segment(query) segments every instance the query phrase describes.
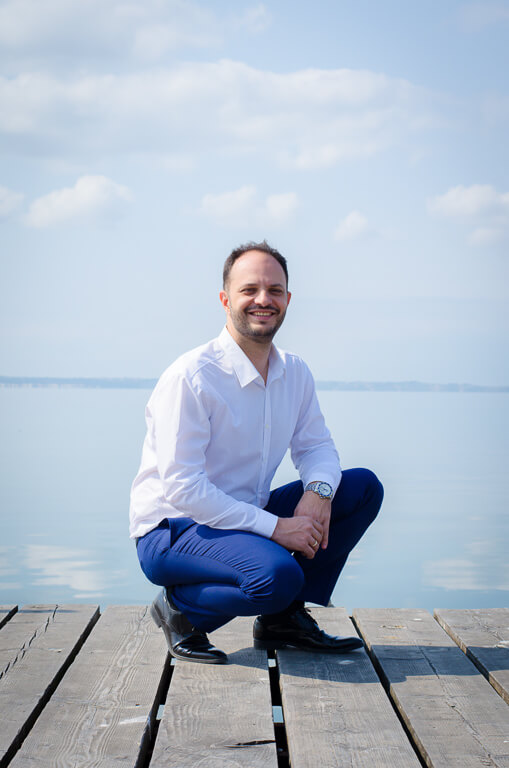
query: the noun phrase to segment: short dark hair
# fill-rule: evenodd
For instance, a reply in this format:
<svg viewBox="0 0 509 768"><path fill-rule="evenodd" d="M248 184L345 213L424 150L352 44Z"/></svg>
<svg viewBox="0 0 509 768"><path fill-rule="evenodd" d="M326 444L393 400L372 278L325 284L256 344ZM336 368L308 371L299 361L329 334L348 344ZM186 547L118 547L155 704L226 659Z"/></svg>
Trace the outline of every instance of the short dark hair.
<svg viewBox="0 0 509 768"><path fill-rule="evenodd" d="M224 263L223 272L223 288L226 288L231 270L235 262L239 258L245 253L249 251L256 250L269 254L275 258L283 269L286 279L286 283L288 288L288 273L287 262L280 252L271 246L265 240L259 243L249 242L239 246L231 252Z"/></svg>

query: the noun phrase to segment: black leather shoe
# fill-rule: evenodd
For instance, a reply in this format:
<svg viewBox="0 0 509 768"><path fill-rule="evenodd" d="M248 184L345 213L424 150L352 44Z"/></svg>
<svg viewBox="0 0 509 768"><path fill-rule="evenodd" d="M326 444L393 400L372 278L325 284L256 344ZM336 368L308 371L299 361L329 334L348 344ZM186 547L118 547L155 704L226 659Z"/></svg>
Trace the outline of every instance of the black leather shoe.
<svg viewBox="0 0 509 768"><path fill-rule="evenodd" d="M158 627L162 628L166 638L170 654L175 658L195 662L214 664L222 664L227 663L227 657L225 653L211 645L206 634L195 628L187 618L174 604L167 589L163 589L155 599L150 610L153 619Z"/></svg>
<svg viewBox="0 0 509 768"><path fill-rule="evenodd" d="M320 629L316 621L311 615L308 610L303 607L286 614L263 615L256 618L253 627L254 647L258 649L272 650L290 647L312 651L334 653L344 653L362 647L363 643L359 637L341 637L329 635Z"/></svg>

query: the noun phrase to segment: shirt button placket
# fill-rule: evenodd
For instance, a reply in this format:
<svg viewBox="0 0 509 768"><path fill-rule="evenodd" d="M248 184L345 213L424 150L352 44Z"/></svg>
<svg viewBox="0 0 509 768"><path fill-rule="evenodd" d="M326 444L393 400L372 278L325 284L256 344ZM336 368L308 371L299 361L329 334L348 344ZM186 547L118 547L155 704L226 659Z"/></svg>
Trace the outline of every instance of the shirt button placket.
<svg viewBox="0 0 509 768"><path fill-rule="evenodd" d="M269 389L265 387L264 408L262 439L262 459L260 468L259 485L258 484L260 499L264 490L270 444L271 427L270 410L270 398Z"/></svg>

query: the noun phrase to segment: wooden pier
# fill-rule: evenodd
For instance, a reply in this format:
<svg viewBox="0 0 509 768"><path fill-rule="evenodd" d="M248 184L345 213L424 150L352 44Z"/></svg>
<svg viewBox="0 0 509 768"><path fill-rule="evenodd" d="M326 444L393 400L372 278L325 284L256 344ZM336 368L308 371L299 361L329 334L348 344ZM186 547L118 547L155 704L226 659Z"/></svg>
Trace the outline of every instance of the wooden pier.
<svg viewBox="0 0 509 768"><path fill-rule="evenodd" d="M252 649L252 619L237 619L211 635L214 643L229 653L229 665L221 666L174 662L167 655L163 633L155 627L146 606L109 606L101 616L97 605L35 605L22 607L0 606L0 768L121 768L197 768L342 768L412 768L424 765L434 768L509 768L509 609L427 611L408 609L355 610L351 619L341 608L312 609L323 628L336 634L360 633L367 648L342 655L311 654L290 649L270 654Z"/></svg>

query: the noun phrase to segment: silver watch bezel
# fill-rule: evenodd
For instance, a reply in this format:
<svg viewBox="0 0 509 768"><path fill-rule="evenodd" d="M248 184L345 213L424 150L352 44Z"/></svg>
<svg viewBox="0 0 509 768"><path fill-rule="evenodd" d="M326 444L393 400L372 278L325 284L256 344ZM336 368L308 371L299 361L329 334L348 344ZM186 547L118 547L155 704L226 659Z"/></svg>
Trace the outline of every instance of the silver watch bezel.
<svg viewBox="0 0 509 768"><path fill-rule="evenodd" d="M313 481L308 483L305 489L305 492L309 490L317 494L320 498L325 499L332 499L333 493L333 489L331 485L325 481ZM322 486L326 486L328 492L322 493L321 489Z"/></svg>

